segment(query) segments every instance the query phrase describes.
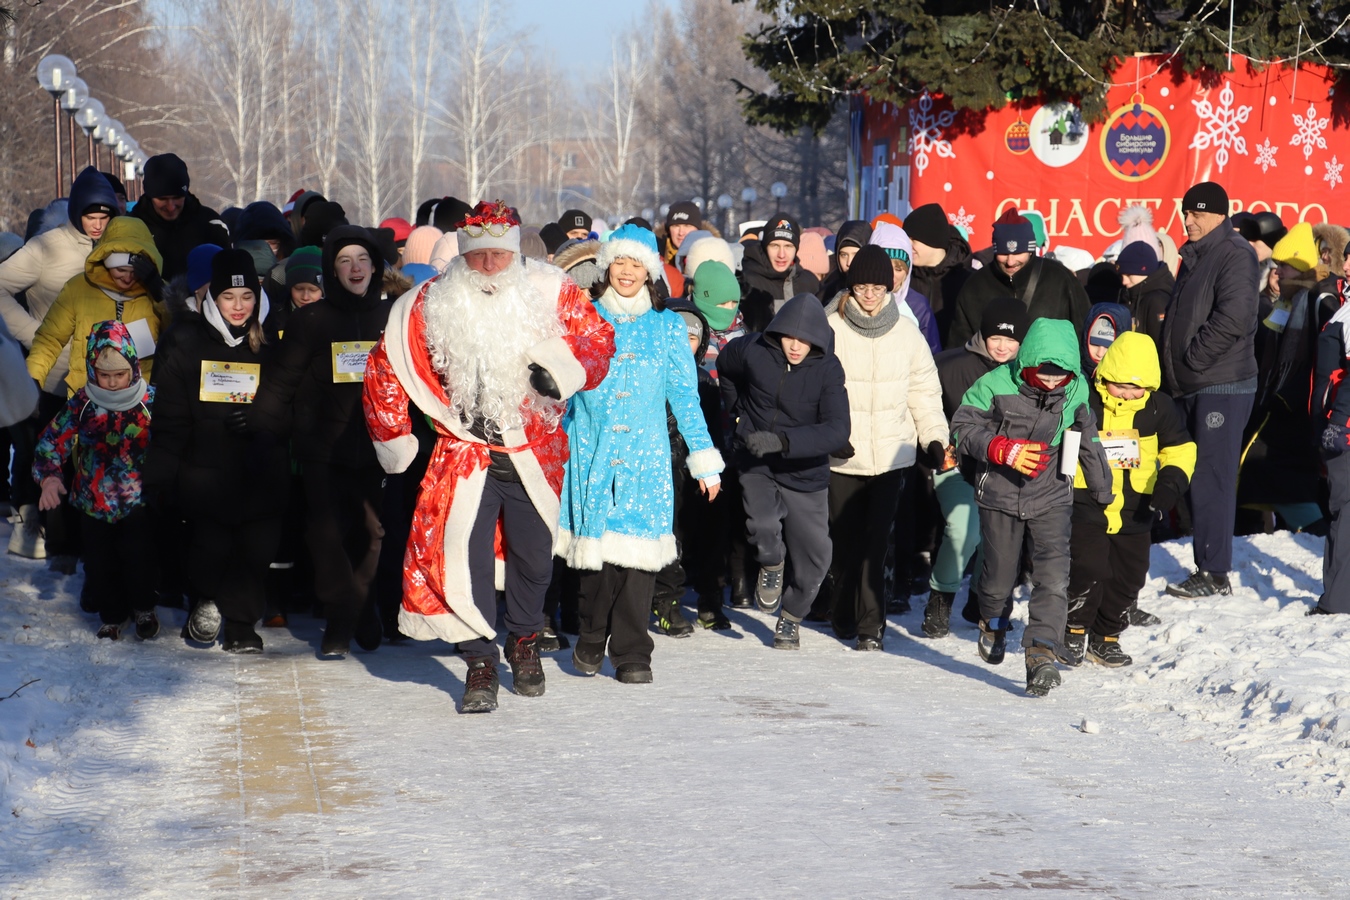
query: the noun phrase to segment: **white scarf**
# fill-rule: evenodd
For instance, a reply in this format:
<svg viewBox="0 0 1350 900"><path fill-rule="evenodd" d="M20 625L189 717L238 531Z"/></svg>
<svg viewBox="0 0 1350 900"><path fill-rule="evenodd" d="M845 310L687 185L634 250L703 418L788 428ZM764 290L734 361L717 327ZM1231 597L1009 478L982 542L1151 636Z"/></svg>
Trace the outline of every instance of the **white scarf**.
<svg viewBox="0 0 1350 900"><path fill-rule="evenodd" d="M649 291L646 285L642 286L637 294L630 298L625 298L616 292L611 284L600 298L600 303L612 314L616 316L629 316L635 318L644 314L652 308Z"/></svg>
<svg viewBox="0 0 1350 900"><path fill-rule="evenodd" d="M221 335L228 346L233 348L244 342L247 338L247 333L237 338L231 333L229 325L225 321L209 290L202 304L202 313L204 317ZM260 324L264 322L270 310L270 306L266 292L259 289L260 305L258 320Z"/></svg>

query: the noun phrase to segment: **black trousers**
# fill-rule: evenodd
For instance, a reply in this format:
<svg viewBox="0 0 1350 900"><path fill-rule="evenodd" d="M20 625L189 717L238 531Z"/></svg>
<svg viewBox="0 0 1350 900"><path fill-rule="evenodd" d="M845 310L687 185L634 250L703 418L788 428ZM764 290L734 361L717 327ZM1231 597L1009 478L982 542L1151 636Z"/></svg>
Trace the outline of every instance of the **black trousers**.
<svg viewBox="0 0 1350 900"><path fill-rule="evenodd" d="M656 573L621 567L606 563L600 571L581 571L580 602L579 606L581 625L580 640L590 643L603 643L608 636L610 660L616 666L627 662L650 663L654 644L648 629Z"/></svg>
<svg viewBox="0 0 1350 900"><path fill-rule="evenodd" d="M1107 534L1103 527L1074 519L1071 540L1071 560L1068 592L1071 609L1066 623L1070 626L1082 627L1097 635L1112 636L1121 634L1127 627L1125 612L1135 600L1147 580L1152 532L1146 531L1135 534Z"/></svg>
<svg viewBox="0 0 1350 900"><path fill-rule="evenodd" d="M552 576L552 534L520 483L504 481L488 476L468 544L469 569L475 604L488 624L496 623L497 603L495 587L495 531L500 517L506 546L505 571L505 623L508 633L520 635L535 634L545 626L544 598ZM478 638L457 645L465 657L500 657L496 642Z"/></svg>
<svg viewBox="0 0 1350 900"><path fill-rule="evenodd" d="M214 601L227 625L251 628L264 612L267 573L279 542L283 519L277 517L231 524L215 519L200 518L193 520L189 570L199 601Z"/></svg>
<svg viewBox="0 0 1350 900"><path fill-rule="evenodd" d="M655 575L654 601L678 600L683 596L686 583L691 581L699 597L698 611L721 609L720 577L726 566L725 513L727 509L720 493L718 499L711 503L699 492L698 483L682 467L674 470L674 534L677 544L677 558Z"/></svg>
<svg viewBox="0 0 1350 900"><path fill-rule="evenodd" d="M383 471L375 467L355 468L305 461L302 472L307 512L306 539L315 572L315 596L327 609L330 627L351 629L364 609L374 602L374 580L384 534L379 515L383 499Z"/></svg>
<svg viewBox="0 0 1350 900"><path fill-rule="evenodd" d="M1196 394L1176 401L1196 444L1197 460L1188 495L1193 526L1193 554L1197 569L1225 574L1231 569L1232 545L1236 515L1236 489L1243 433L1254 403L1255 394Z"/></svg>
<svg viewBox="0 0 1350 900"><path fill-rule="evenodd" d="M81 595L97 612L104 624L121 624L133 613L154 609L154 581L138 562L147 558L150 544L150 517L145 507L139 507L118 522L110 523L82 513L80 517L82 542L84 550L85 587Z"/></svg>
<svg viewBox="0 0 1350 900"><path fill-rule="evenodd" d="M856 476L831 473L829 490L830 534L833 549L831 571L834 592L833 625L837 633L881 637L886 625L886 602L884 588L884 568L891 528L907 477L907 470L900 469L874 476Z"/></svg>

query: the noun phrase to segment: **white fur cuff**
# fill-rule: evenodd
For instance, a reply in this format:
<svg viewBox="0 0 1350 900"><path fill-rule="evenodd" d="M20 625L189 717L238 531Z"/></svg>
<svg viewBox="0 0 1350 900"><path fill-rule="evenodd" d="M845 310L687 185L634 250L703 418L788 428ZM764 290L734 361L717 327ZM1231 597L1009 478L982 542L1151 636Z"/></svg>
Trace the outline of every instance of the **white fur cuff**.
<svg viewBox="0 0 1350 900"><path fill-rule="evenodd" d="M585 387L586 381L585 370L573 355L571 349L562 337L554 337L537 344L528 351L527 359L547 370L559 387L562 400L566 400Z"/></svg>
<svg viewBox="0 0 1350 900"><path fill-rule="evenodd" d="M667 534L655 539L644 538L607 531L600 538L578 537L566 530L560 529L557 536L554 553L574 569L597 571L603 568L605 563L643 571L658 572L677 558L678 549L673 535Z"/></svg>
<svg viewBox="0 0 1350 900"><path fill-rule="evenodd" d="M709 448L689 454L686 465L694 479L703 479L715 474L721 473L724 469L724 462L717 448Z"/></svg>
<svg viewBox="0 0 1350 900"><path fill-rule="evenodd" d="M402 435L386 442L375 442L374 447L378 462L386 473L395 474L405 472L416 456L419 445L416 437L411 433L406 435Z"/></svg>

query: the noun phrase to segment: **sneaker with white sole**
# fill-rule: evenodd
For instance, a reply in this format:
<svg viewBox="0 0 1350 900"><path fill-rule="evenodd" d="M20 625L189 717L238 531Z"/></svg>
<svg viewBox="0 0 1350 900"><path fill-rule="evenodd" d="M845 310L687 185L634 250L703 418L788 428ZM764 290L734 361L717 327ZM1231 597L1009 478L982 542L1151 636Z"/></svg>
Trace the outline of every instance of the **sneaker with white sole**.
<svg viewBox="0 0 1350 900"><path fill-rule="evenodd" d="M772 566L765 566L761 568L756 585L755 600L758 607L761 611L771 613L777 609L782 597L784 584L785 562Z"/></svg>

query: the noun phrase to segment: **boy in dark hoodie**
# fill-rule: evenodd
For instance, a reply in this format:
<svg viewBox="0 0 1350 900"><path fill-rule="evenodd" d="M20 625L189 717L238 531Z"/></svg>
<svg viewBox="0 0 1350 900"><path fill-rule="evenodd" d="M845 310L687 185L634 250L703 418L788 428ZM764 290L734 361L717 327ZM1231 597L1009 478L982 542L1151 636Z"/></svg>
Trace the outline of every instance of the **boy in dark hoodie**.
<svg viewBox="0 0 1350 900"><path fill-rule="evenodd" d="M1097 367L1114 341L1121 335L1132 329L1132 319L1129 309L1121 304L1113 302L1100 302L1093 305L1086 320L1083 335L1082 369L1084 376L1090 383Z"/></svg>
<svg viewBox="0 0 1350 900"><path fill-rule="evenodd" d="M142 477L149 440L154 390L143 381L135 346L127 326L116 320L97 324L86 339L87 384L77 390L38 439L32 473L41 488L40 510L56 509L67 492L62 468L70 462L73 472L69 503L80 515L87 588L82 601L99 613L102 624L97 637L118 640L125 622L133 617L137 638L150 639L158 633L159 625L154 609L153 582L135 562L147 559L150 549L149 524L142 492Z"/></svg>
<svg viewBox="0 0 1350 900"><path fill-rule="evenodd" d="M774 639L776 649L798 649L800 622L809 610L828 569L832 553L828 527L829 457L847 455L851 423L843 368L833 351L833 335L820 300L812 294L798 294L786 302L762 334L748 334L727 344L718 359L722 401L734 424L733 445L738 464L749 539L761 567L755 600L766 613L781 608ZM787 557L793 564L790 584L784 586Z"/></svg>
<svg viewBox="0 0 1350 900"><path fill-rule="evenodd" d="M1073 495L1072 479L1061 474L1061 453L1066 433L1073 430L1081 439L1077 458L1090 498L1104 508L1112 501L1111 472L1097 433L1096 419L1088 404L1088 388L1081 374L1077 337L1073 324L1060 319L1038 319L1030 325L1015 362L1000 366L980 378L965 395L952 421L959 451L977 462L976 501L979 506L983 565L975 590L981 609L979 653L987 663L1002 663L1009 620L1004 607L1019 577L1024 538L1029 538L1033 585L1024 637L1028 694L1043 696L1061 680L1055 665L1068 611L1069 552Z"/></svg>

